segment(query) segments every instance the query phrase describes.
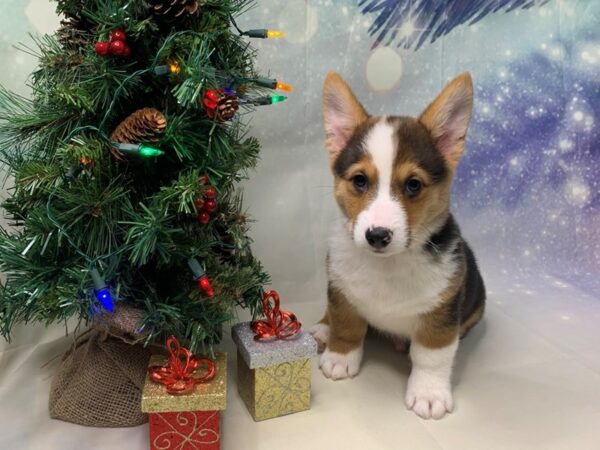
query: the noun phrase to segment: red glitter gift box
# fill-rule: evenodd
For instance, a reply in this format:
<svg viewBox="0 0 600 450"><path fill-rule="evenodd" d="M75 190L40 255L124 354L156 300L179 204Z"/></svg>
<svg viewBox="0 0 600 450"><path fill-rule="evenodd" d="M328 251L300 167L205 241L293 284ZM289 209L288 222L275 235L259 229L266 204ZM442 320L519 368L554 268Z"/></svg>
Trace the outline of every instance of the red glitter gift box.
<svg viewBox="0 0 600 450"><path fill-rule="evenodd" d="M142 396L142 411L149 414L150 450L219 450L221 441L220 434L220 411L226 408L226 395L227 363L225 354L216 354L216 375L210 382L196 384L191 393L183 395L172 395L168 393L165 385L156 383L147 376ZM150 361L150 366L160 366L166 363L167 357L153 356Z"/></svg>

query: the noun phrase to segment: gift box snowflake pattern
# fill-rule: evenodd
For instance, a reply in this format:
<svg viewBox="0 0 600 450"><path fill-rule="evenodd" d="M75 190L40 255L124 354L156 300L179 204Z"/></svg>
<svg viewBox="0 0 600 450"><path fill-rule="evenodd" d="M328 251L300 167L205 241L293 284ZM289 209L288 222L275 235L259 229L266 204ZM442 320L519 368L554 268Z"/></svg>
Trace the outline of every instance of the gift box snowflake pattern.
<svg viewBox="0 0 600 450"><path fill-rule="evenodd" d="M192 391L188 394L182 395L173 395L168 392L167 386L153 382L148 374L142 395L142 411L149 414L150 444L150 450L220 450L220 411L226 408L227 365L226 354L218 353L215 360L216 366L215 376L208 382L195 384ZM150 361L150 366L164 366L168 359L162 356L153 356Z"/></svg>
<svg viewBox="0 0 600 450"><path fill-rule="evenodd" d="M232 330L232 335L238 349L237 360L237 372L238 390L255 421L259 421L310 409L311 389L311 358L317 354L317 344L310 334L300 331L293 339L262 341L256 340L250 322L237 324Z"/></svg>

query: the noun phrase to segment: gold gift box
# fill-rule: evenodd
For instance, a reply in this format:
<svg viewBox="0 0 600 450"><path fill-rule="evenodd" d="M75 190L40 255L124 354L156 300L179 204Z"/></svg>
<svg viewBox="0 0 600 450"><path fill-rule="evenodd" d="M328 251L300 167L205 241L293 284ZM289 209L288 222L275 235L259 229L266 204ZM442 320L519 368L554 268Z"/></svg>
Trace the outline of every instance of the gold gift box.
<svg viewBox="0 0 600 450"><path fill-rule="evenodd" d="M232 335L238 347L237 362L237 383L239 392L254 420L259 421L307 410L310 408L311 396L311 357L317 354L317 344L311 336L303 331L295 339L264 342L255 341L248 322L233 326Z"/></svg>
<svg viewBox="0 0 600 450"><path fill-rule="evenodd" d="M238 377L238 390L254 420L259 421L310 409L311 391L311 359L304 359L256 369L250 369L238 351L237 363Z"/></svg>
<svg viewBox="0 0 600 450"><path fill-rule="evenodd" d="M167 392L167 388L163 384L152 382L147 374L142 394L142 411L146 413L178 412L183 411L207 411L224 410L226 406L227 368L227 358L225 353L217 353L215 358L216 368L216 373L214 378L210 382L196 384L192 393L185 395L172 395ZM165 365L167 362L167 356L155 355L150 358L150 366L159 365ZM199 371L204 370L200 367Z"/></svg>

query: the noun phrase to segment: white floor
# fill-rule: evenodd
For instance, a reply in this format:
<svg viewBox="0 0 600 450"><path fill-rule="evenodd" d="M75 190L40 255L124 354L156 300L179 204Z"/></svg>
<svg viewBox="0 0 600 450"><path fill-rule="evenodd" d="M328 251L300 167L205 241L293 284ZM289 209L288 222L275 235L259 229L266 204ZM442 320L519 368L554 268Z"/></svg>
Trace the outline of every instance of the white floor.
<svg viewBox="0 0 600 450"><path fill-rule="evenodd" d="M230 379L227 410L223 414L223 450L366 449L563 449L600 449L600 301L550 277L539 277L539 282L520 283L516 277L497 277L487 283L490 290L488 307L485 318L461 344L454 378L456 410L442 421L423 421L404 408L403 395L409 369L406 357L395 352L389 343L373 339L368 342L363 369L356 379L336 382L326 380L318 371L316 360L313 369L313 403L310 411L259 423L253 422L236 392L234 370L235 353L229 338L224 344L230 359ZM0 448L10 450L148 449L147 426L130 429L88 429L48 419L46 408L48 387L56 360L69 344L69 339L62 338L43 343L12 346L0 354ZM324 309L322 304L306 303L292 308L307 326L317 320Z"/></svg>

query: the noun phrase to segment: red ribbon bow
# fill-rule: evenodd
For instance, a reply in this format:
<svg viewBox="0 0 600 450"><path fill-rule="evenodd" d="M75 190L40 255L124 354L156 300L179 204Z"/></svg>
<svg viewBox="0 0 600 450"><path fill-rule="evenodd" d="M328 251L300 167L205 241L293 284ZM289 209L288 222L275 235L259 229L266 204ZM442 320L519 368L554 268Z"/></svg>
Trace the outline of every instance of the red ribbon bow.
<svg viewBox="0 0 600 450"><path fill-rule="evenodd" d="M274 338L279 339L289 339L298 333L302 326L294 314L288 311L280 310L280 301L278 293L272 290L265 293L262 301L264 314L267 320L256 320L251 323L251 328L255 334L254 339L260 341L269 340ZM273 300L274 306L271 308L271 300Z"/></svg>
<svg viewBox="0 0 600 450"><path fill-rule="evenodd" d="M206 358L199 358L192 354L192 352L181 346L179 342L175 336L170 336L167 340L167 348L169 352L169 358L166 366L152 366L148 369L150 378L152 381L166 385L168 394L176 395L188 394L192 392L196 384L208 382L214 378L216 371L216 365L213 360ZM207 366L207 372L201 376L194 376L194 372L203 364Z"/></svg>

